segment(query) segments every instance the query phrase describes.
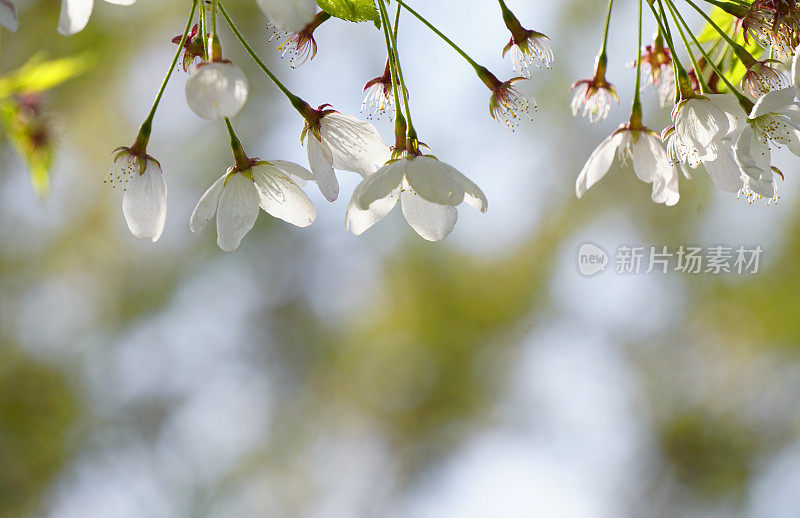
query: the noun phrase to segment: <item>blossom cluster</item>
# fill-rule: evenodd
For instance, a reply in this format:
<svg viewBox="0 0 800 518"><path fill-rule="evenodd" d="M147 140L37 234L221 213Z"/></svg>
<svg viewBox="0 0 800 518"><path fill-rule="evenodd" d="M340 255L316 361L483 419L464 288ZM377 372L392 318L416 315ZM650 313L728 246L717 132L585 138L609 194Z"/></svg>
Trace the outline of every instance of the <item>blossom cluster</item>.
<svg viewBox="0 0 800 518"><path fill-rule="evenodd" d="M136 236L157 242L164 231L167 214L167 183L160 162L147 153L153 121L165 88L178 62L188 75L185 85L186 104L200 119L224 121L229 132L234 163L206 190L190 218L190 229L197 234L215 217L219 247L228 252L236 249L254 225L261 211L300 228L314 223L317 211L303 188L313 183L330 203L338 199L340 190L337 172L354 172L363 178L351 197L346 213L346 229L359 236L383 218L399 203L405 220L424 240L441 241L451 233L458 218L457 207L464 202L485 213L489 203L480 188L455 168L433 156L419 140L412 121L408 90L403 78L397 45L400 14L407 12L419 20L462 56L490 91L490 115L512 132L535 112L537 104L526 88L534 67L550 68L555 58L544 33L524 28L503 0L499 0L503 20L512 37L501 53L510 57L516 76L504 81L469 57L462 49L402 0L395 0L397 10L393 24L388 15L389 0L357 0L361 11L364 5L373 6L376 25L382 30L388 53L384 73L366 84L362 109L370 120L390 112L395 126L395 142L387 146L374 124L339 112L327 103L315 108L288 89L264 63L233 22L222 0L193 0L184 33L172 39L178 50L151 110L132 145L117 148L105 182L124 191L122 209L130 230ZM217 31L217 19L224 19L233 35L304 120L300 137L308 155L308 166L282 160L248 157L231 121L248 104L249 80L241 68L224 57L222 43ZM294 69L314 59L318 51L315 33L325 22L338 16L337 5L355 5L356 0L319 3L315 0L255 0L268 20L278 52ZM62 0L57 32L69 36L86 28L94 7L94 0ZM0 24L13 32L19 28L14 0L0 0ZM105 0L112 4L130 6L137 0Z"/></svg>
<svg viewBox="0 0 800 518"><path fill-rule="evenodd" d="M652 44L641 47L642 1L640 12L636 89L631 119L601 143L588 159L576 182L576 194L579 198L609 172L615 162L630 165L639 179L652 185L652 201L670 206L679 203L679 176L691 177L690 171L703 166L719 189L738 194L751 203L758 199L778 201L778 179L784 176L773 164L773 151L783 146L800 157L800 48L798 38L800 7L795 0L756 0L750 4L724 3L711 16L690 0L685 1L708 21L707 29L718 33L718 42L709 51L700 43L672 0L647 1L658 25L658 30ZM606 118L610 111L610 97L618 101L615 89L605 78L607 59L604 40L593 78L574 84L573 114L589 115L592 122ZM650 85L657 87L662 106L671 106L671 124L659 134L643 125L640 92ZM709 54L720 48L723 56L728 52L744 71L741 77L734 77L734 70L720 70L719 57ZM681 63L672 37L680 33L692 66L687 68ZM756 52L736 41L740 39L757 41L761 46ZM728 17L732 20L731 29L723 29L717 21ZM606 28L606 39L613 4L610 0ZM694 57L698 50L703 58Z"/></svg>

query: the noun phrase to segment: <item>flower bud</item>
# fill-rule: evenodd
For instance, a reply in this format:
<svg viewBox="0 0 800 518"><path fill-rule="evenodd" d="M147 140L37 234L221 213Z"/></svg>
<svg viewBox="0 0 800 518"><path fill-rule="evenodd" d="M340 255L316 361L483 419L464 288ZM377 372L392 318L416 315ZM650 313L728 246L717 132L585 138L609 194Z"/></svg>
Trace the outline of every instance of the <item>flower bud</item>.
<svg viewBox="0 0 800 518"><path fill-rule="evenodd" d="M198 66L188 79L185 90L187 103L192 110L199 116L205 119L212 120L223 117L233 117L240 111L246 102L248 95L248 83L245 75L238 67L228 62L213 62Z"/></svg>

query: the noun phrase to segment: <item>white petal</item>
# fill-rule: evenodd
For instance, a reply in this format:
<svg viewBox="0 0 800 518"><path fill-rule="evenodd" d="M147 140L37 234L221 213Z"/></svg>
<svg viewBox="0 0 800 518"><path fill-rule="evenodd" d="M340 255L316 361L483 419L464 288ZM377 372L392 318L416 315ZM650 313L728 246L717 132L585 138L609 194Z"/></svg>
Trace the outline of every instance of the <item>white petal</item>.
<svg viewBox="0 0 800 518"><path fill-rule="evenodd" d="M576 182L576 195L580 199L586 192L590 188L605 176L609 171L613 163L618 148L624 137L623 132L618 132L605 139L592 153L583 168Z"/></svg>
<svg viewBox="0 0 800 518"><path fill-rule="evenodd" d="M269 163L288 174L294 182L301 186L306 181L314 181L315 177L313 173L304 167L298 164L292 162L279 160L269 160Z"/></svg>
<svg viewBox="0 0 800 518"><path fill-rule="evenodd" d="M224 187L224 183L227 173L213 183L200 199L192 214L190 221L190 228L193 233L198 234L203 230L212 217L216 214L220 198Z"/></svg>
<svg viewBox="0 0 800 518"><path fill-rule="evenodd" d="M452 231L458 219L457 209L451 205L442 205L430 202L421 197L408 186L401 191L401 204L404 217L412 228L423 238L430 241L439 241L445 239Z"/></svg>
<svg viewBox="0 0 800 518"><path fill-rule="evenodd" d="M317 3L313 0L258 0L258 4L264 13L279 27L290 32L298 32L302 30L313 21L317 10Z"/></svg>
<svg viewBox="0 0 800 518"><path fill-rule="evenodd" d="M220 198L217 213L217 220L218 244L221 249L228 252L236 250L244 237L253 227L258 216L259 210L259 195L254 182L242 174L238 173L228 178Z"/></svg>
<svg viewBox="0 0 800 518"><path fill-rule="evenodd" d="M307 138L307 147L309 163L314 176L314 180L322 193L328 201L332 202L338 200L339 190L339 184L334 172L332 164L332 158L330 149L325 142L320 142L314 135L309 132Z"/></svg>
<svg viewBox="0 0 800 518"><path fill-rule="evenodd" d="M383 142L375 127L371 124L351 116L337 113L332 113L320 119L322 139L329 145L333 159L333 168L341 170L355 172L364 176L374 173L380 165L385 164L389 157L391 151Z"/></svg>
<svg viewBox="0 0 800 518"><path fill-rule="evenodd" d="M248 95L248 85L246 75L236 66L229 63L209 63L196 68L186 83L185 88L186 99L189 106L197 115L205 119L212 120L218 118L235 116L246 103Z"/></svg>
<svg viewBox="0 0 800 518"><path fill-rule="evenodd" d="M93 0L62 0L59 20L58 25L58 32L63 35L71 35L82 31L86 26L93 10Z"/></svg>
<svg viewBox="0 0 800 518"><path fill-rule="evenodd" d="M355 189L352 199L361 210L367 210L375 203L383 199L400 187L401 183L403 183L409 160L402 159L388 164L362 181Z"/></svg>
<svg viewBox="0 0 800 518"><path fill-rule="evenodd" d="M464 202L470 205L481 212L486 213L488 209L488 201L482 190L472 181L458 170L446 163L441 163L444 168L449 172L450 176L460 184L465 191Z"/></svg>
<svg viewBox="0 0 800 518"><path fill-rule="evenodd" d="M699 152L709 145L714 139L724 136L728 133L729 125L728 117L724 112L708 99L697 98L685 101L676 108L674 120L676 134L682 143L691 147Z"/></svg>
<svg viewBox="0 0 800 518"><path fill-rule="evenodd" d="M431 202L439 204L456 206L463 202L465 193L462 185L451 176L449 172L438 159L427 157L417 157L407 160L405 176L412 189L422 197Z"/></svg>
<svg viewBox="0 0 800 518"><path fill-rule="evenodd" d="M118 5L127 6L134 4L137 0L104 0L109 3Z"/></svg>
<svg viewBox="0 0 800 518"><path fill-rule="evenodd" d="M745 180L749 189L756 194L768 198L775 196L775 182L772 174L768 175L765 175L763 179L757 180L750 177L746 177Z"/></svg>
<svg viewBox="0 0 800 518"><path fill-rule="evenodd" d="M784 89L773 91L763 95L757 100L751 112L750 118L755 119L761 116L778 111L785 108L794 102L795 94L795 90L792 86Z"/></svg>
<svg viewBox="0 0 800 518"><path fill-rule="evenodd" d="M651 198L655 203L664 204L667 206L674 206L679 202L680 198L678 187L678 181L679 175L676 169L671 177L667 178L660 178L652 184L653 186Z"/></svg>
<svg viewBox="0 0 800 518"><path fill-rule="evenodd" d="M375 224L389 214L396 204L400 196L400 187L398 186L394 191L390 192L387 196L376 201L369 205L368 210L360 209L356 200L356 194L355 192L348 207L346 215L346 228L356 236L360 236Z"/></svg>
<svg viewBox="0 0 800 518"><path fill-rule="evenodd" d="M260 200L260 205L263 210L274 217L299 227L306 227L312 224L316 218L316 210L313 204L306 194L286 175L279 169L269 166L259 166L252 169Z"/></svg>
<svg viewBox="0 0 800 518"><path fill-rule="evenodd" d="M763 142L753 129L749 123L743 130L734 148L735 158L742 171L755 180L761 180L767 175L771 176L771 152L767 144Z"/></svg>
<svg viewBox="0 0 800 518"><path fill-rule="evenodd" d="M654 182L656 178L664 178L665 175L660 174L659 160L668 162L666 154L654 137L648 133L644 132L639 132L638 138L632 148L632 161L634 172L641 181L648 183Z"/></svg>
<svg viewBox="0 0 800 518"><path fill-rule="evenodd" d="M729 145L719 142L711 143L715 148L716 159L704 162L705 167L716 186L723 191L736 193L741 190L743 185L741 177L741 171L733 156L733 152Z"/></svg>
<svg viewBox="0 0 800 518"><path fill-rule="evenodd" d="M147 160L144 174L135 174L128 184L123 199L123 211L130 230L135 236L156 242L163 232L166 220L167 206L167 188L163 173L158 165L153 160Z"/></svg>
<svg viewBox="0 0 800 518"><path fill-rule="evenodd" d="M14 3L10 0L0 0L0 25L12 32L16 32L18 29L18 22L16 10Z"/></svg>
<svg viewBox="0 0 800 518"><path fill-rule="evenodd" d="M728 118L729 127L727 135L729 137L741 131L748 115L744 110L735 96L727 94L706 94L710 101L717 107L723 111Z"/></svg>

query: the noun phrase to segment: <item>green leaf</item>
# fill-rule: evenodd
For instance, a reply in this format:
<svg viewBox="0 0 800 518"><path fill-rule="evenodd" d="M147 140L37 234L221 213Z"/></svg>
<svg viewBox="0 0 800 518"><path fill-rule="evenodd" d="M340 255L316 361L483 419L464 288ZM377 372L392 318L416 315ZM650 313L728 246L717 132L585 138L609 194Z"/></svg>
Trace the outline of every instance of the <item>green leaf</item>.
<svg viewBox="0 0 800 518"><path fill-rule="evenodd" d="M381 24L380 15L373 0L317 0L318 6L327 13L334 17L353 22L360 22L373 21L378 28Z"/></svg>
<svg viewBox="0 0 800 518"><path fill-rule="evenodd" d="M729 34L732 33L734 17L718 7L715 7L710 14L710 18L724 31ZM720 39L720 35L711 24L706 24L702 31L698 37L698 40L702 43L716 42Z"/></svg>
<svg viewBox="0 0 800 518"><path fill-rule="evenodd" d="M19 93L38 93L48 90L84 73L91 68L93 60L86 55L58 59L50 61L44 61L42 54L37 54L21 67L0 80L0 99Z"/></svg>

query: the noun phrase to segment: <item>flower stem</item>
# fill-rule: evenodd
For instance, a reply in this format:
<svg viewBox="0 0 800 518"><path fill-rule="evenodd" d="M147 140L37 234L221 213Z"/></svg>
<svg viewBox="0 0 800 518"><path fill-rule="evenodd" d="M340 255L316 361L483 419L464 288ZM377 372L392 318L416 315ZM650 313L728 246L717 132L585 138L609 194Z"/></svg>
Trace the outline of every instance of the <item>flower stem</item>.
<svg viewBox="0 0 800 518"><path fill-rule="evenodd" d="M287 98L295 109L306 119L309 114L310 106L303 100L291 92L277 77L258 56L246 40L234 23L227 12L221 1L218 6L220 12L240 43L255 62L273 82L278 88Z"/></svg>
<svg viewBox="0 0 800 518"><path fill-rule="evenodd" d="M637 129L642 126L642 107L640 91L641 87L641 66L642 28L643 9L642 2L644 0L638 0L638 28L637 51L638 56L636 70L636 80L634 97L631 118L631 126Z"/></svg>
<svg viewBox="0 0 800 518"><path fill-rule="evenodd" d="M413 124L408 97L399 57L396 35L391 29L391 24L385 4L385 0L378 0L378 3L384 27L384 33L388 50L393 57L390 61L393 71L393 76L396 75L403 90L403 100L405 112L406 132L407 140L406 145L410 147L409 151L416 153L418 150L418 140L416 131ZM397 88L393 87L395 90L395 100L398 101L397 96ZM399 103L396 108L399 114Z"/></svg>
<svg viewBox="0 0 800 518"><path fill-rule="evenodd" d="M672 59L675 77L675 83L676 87L675 100L676 104L681 99L692 97L694 94L687 71L681 63L676 50L669 23L665 11L662 0L658 0L659 7L659 11L656 11L654 5L647 1L658 24L665 36Z"/></svg>
<svg viewBox="0 0 800 518"><path fill-rule="evenodd" d="M750 68L756 61L749 52L742 46L737 43L728 35L726 31L722 30L716 22L710 17L698 6L691 0L685 0L688 4L696 10L707 22L728 44L734 51L745 67ZM673 9L675 9L674 4L673 5Z"/></svg>
<svg viewBox="0 0 800 518"><path fill-rule="evenodd" d="M144 152L152 130L152 123L168 83L176 66L178 60L188 37L199 0L193 0L188 20L176 53L172 61L169 69L162 83L149 113L147 117L141 126L134 147L142 147L142 152Z"/></svg>
<svg viewBox="0 0 800 518"><path fill-rule="evenodd" d="M673 5L669 4L667 6L679 32L680 35L694 68L696 77L697 77L700 88L701 95L704 95L711 92L711 91L703 76L697 60L688 40L685 32L679 20L675 9Z"/></svg>
<svg viewBox="0 0 800 518"><path fill-rule="evenodd" d="M395 120L396 147L404 146L407 132L407 123L403 114L403 110L400 99L400 87L392 41L396 41L399 22L400 7L398 5L393 28L394 39L390 38L387 26L383 16L383 11L380 10L382 21L390 71L392 83L392 88L394 100ZM400 138L402 133L402 141ZM406 91L403 91L404 96Z"/></svg>
<svg viewBox="0 0 800 518"><path fill-rule="evenodd" d="M249 169L251 165L240 140L236 134L228 117L225 117L224 120L229 133L232 153L234 157L236 169L242 171Z"/></svg>
<svg viewBox="0 0 800 518"><path fill-rule="evenodd" d="M216 40L218 35L217 34L217 25L216 21L217 5L217 0L212 0L212 37Z"/></svg>
<svg viewBox="0 0 800 518"><path fill-rule="evenodd" d="M601 48L599 55L600 59L607 62L607 45L609 34L610 24L612 13L614 0L609 0L607 10L605 21L603 38Z"/></svg>
<svg viewBox="0 0 800 518"><path fill-rule="evenodd" d="M449 45L471 65L477 71L484 69L464 51L449 38L408 5L402 0L396 0L398 4L418 19L432 31ZM384 0L380 0L379 3L383 1Z"/></svg>
<svg viewBox="0 0 800 518"><path fill-rule="evenodd" d="M201 11L200 19L201 31L201 37L203 42L204 56L204 61L207 62L210 60L210 55L207 36L208 32L206 7L205 4L206 0L200 0L203 4Z"/></svg>
<svg viewBox="0 0 800 518"><path fill-rule="evenodd" d="M676 10L673 3L672 5L672 0L664 0L668 3L671 4L681 22L687 30L695 44L701 52L706 60L720 78L737 98L740 104L748 114L753 107L753 103L746 97L734 86L730 82L725 75L713 61L707 53L696 37L691 31L685 20L677 9Z"/></svg>

